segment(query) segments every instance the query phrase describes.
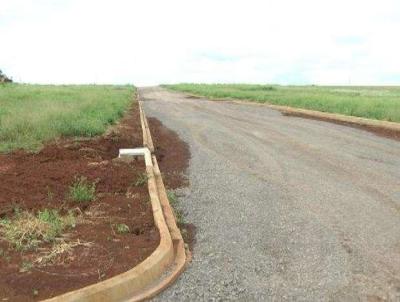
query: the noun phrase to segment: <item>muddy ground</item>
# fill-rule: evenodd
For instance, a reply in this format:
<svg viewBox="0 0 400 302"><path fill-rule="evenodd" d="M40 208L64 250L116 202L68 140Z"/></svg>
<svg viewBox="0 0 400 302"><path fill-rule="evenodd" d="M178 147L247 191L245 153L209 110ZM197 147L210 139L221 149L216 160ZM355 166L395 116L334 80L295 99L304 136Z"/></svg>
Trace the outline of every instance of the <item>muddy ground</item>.
<svg viewBox="0 0 400 302"><path fill-rule="evenodd" d="M9 154L0 155L0 218L11 220L17 208L19 211L28 210L34 213L45 208L59 209L61 213L72 209L79 218L76 227L67 230L63 239L68 242L80 243L70 251L58 255L51 262L44 265L36 262L37 258L51 249L52 244L44 243L36 249L28 251L17 251L4 240L0 240L0 301L24 301L39 300L55 296L106 279L130 269L149 256L159 243L159 234L153 222L153 216L146 183L136 185L137 179L146 172L143 160L136 160L128 163L116 160L119 148L142 146L142 134L137 104L135 103L120 123L112 128L104 136L91 139L60 139L46 145L39 153L31 153L19 150ZM83 175L91 182L96 182L96 199L87 206L81 206L69 200L68 191L75 178ZM115 225L123 223L129 226L129 233L119 234L115 229Z"/></svg>

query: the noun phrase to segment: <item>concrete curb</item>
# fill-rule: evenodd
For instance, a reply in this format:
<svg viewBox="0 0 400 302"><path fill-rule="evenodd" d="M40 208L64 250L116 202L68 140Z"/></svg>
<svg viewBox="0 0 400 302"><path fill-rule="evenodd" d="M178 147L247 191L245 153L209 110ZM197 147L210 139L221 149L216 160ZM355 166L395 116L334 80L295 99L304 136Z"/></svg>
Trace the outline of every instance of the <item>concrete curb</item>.
<svg viewBox="0 0 400 302"><path fill-rule="evenodd" d="M364 118L344 115L332 113L322 112L305 109L295 108L285 106L271 105L269 103L268 107L278 110L284 113L291 114L300 114L302 115L316 118L342 122L347 123L355 124L363 126L379 128L395 131L400 131L400 124L392 122L375 120L371 119Z"/></svg>
<svg viewBox="0 0 400 302"><path fill-rule="evenodd" d="M142 262L130 270L126 272L101 282L48 299L43 301L52 302L70 302L74 301L85 302L136 301L142 301L155 296L175 281L183 271L187 263L186 253L183 240L180 232L177 226L173 212L170 206L157 162L156 157L151 155L151 149L154 151L153 143L145 114L139 101L140 115L143 133L144 146L150 150L145 154L146 169L148 177L148 188L152 206L155 225L158 229L160 234L160 243L156 250L147 258Z"/></svg>
<svg viewBox="0 0 400 302"><path fill-rule="evenodd" d="M211 98L189 93L180 92L190 97L197 98L202 98L214 101L221 101L233 103L238 104L242 104L258 106L266 106L272 109L277 110L283 113L295 115L300 115L313 118L331 121L335 121L372 128L386 130L400 133L400 123L385 121L371 119L345 115L311 110L292 107L276 105L265 103L259 103L249 100L237 100L229 98ZM172 91L180 93L174 90Z"/></svg>
<svg viewBox="0 0 400 302"><path fill-rule="evenodd" d="M149 148L150 152L153 153L154 151L154 147L152 138L150 132L147 119L145 115L144 111L142 107L142 101L140 100L140 96L138 92L137 94L137 98L139 106L140 116L142 126L143 136L143 144L144 146Z"/></svg>

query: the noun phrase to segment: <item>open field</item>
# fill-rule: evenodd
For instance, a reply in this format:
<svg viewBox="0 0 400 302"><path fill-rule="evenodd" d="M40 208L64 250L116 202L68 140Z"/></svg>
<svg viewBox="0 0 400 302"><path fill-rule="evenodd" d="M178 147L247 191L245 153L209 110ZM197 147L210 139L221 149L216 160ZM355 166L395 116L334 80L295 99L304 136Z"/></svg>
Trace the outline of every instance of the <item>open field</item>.
<svg viewBox="0 0 400 302"><path fill-rule="evenodd" d="M262 103L266 103L307 109L374 119L396 122L400 122L400 87L367 87L345 86L290 86L268 85L226 84L177 84L175 85L162 85L165 87L174 90L212 98L226 98L246 100Z"/></svg>
<svg viewBox="0 0 400 302"><path fill-rule="evenodd" d="M0 86L0 152L8 152L20 148L28 150L37 150L41 147L43 142L54 139L61 136L65 137L82 136L95 136L103 133L108 125L112 124L123 115L132 100L132 96L135 88L131 86L75 85L67 86L8 84Z"/></svg>

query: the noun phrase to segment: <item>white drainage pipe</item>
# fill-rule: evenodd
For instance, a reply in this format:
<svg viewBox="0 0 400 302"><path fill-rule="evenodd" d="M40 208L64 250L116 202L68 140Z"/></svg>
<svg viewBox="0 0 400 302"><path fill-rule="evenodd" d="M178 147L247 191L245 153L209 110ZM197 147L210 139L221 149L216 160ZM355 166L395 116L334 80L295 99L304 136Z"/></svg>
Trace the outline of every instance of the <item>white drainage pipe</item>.
<svg viewBox="0 0 400 302"><path fill-rule="evenodd" d="M119 155L118 157L120 158L124 156L144 156L146 165L147 167L148 165L152 166L151 154L148 148L146 147L142 147L144 148L123 149L119 149Z"/></svg>

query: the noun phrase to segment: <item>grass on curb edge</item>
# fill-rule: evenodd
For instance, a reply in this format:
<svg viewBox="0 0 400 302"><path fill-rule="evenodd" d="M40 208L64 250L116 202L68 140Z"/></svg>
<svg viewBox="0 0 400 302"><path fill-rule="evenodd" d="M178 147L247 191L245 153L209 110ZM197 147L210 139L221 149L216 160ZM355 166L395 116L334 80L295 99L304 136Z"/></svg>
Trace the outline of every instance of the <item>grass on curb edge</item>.
<svg viewBox="0 0 400 302"><path fill-rule="evenodd" d="M167 196L174 213L176 220L178 225L181 225L185 223L184 219L184 215L183 211L179 209L179 202L177 197L174 191L168 190L167 192Z"/></svg>
<svg viewBox="0 0 400 302"><path fill-rule="evenodd" d="M135 183L135 186L141 186L147 183L149 178L149 177L146 172L143 173L138 175L138 177Z"/></svg>

